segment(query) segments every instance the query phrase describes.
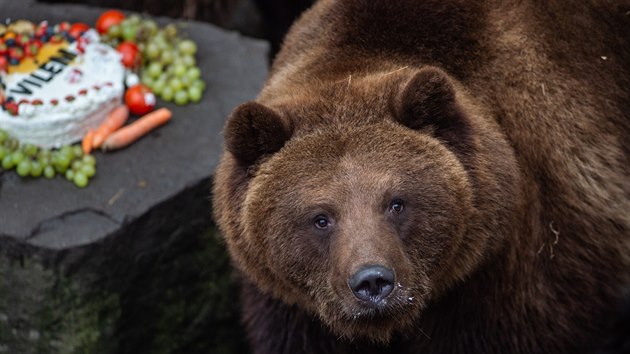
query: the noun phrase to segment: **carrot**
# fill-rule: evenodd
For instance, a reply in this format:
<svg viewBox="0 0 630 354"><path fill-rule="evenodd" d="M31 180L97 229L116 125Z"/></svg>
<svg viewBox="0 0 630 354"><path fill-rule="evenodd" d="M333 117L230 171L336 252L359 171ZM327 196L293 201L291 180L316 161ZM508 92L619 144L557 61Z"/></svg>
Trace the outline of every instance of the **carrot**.
<svg viewBox="0 0 630 354"><path fill-rule="evenodd" d="M85 155L89 155L92 149L93 143L94 131L93 129L89 129L87 133L85 135L82 141L82 148Z"/></svg>
<svg viewBox="0 0 630 354"><path fill-rule="evenodd" d="M121 105L112 110L104 121L103 121L94 134L92 142L92 147L97 148L101 146L107 137L124 125L127 120L129 115L129 111L126 105Z"/></svg>
<svg viewBox="0 0 630 354"><path fill-rule="evenodd" d="M143 116L134 122L118 130L110 135L105 141L102 146L102 150L115 150L127 146L152 130L168 122L171 118L172 114L170 110L166 108L161 108Z"/></svg>

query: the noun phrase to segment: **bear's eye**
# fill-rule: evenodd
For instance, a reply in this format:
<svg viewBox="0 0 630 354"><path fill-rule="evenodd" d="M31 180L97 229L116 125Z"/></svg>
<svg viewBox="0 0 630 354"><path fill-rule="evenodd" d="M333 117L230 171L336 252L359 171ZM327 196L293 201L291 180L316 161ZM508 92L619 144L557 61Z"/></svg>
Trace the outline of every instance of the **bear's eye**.
<svg viewBox="0 0 630 354"><path fill-rule="evenodd" d="M394 213L401 213L404 209L404 205L403 201L399 200L394 200L390 205L390 211Z"/></svg>
<svg viewBox="0 0 630 354"><path fill-rule="evenodd" d="M315 217L314 222L315 227L319 229L324 229L328 228L329 224L330 224L328 218L324 215L319 215Z"/></svg>

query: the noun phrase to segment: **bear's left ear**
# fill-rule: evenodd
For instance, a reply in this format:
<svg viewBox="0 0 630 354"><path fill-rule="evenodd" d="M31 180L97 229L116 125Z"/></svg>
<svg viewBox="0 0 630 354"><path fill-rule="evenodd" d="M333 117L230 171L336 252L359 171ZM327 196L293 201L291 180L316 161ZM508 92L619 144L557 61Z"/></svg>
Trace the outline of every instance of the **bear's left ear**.
<svg viewBox="0 0 630 354"><path fill-rule="evenodd" d="M429 129L437 137L458 153L465 151L470 139L471 128L469 119L457 101L454 87L446 73L436 67L426 67L418 71L403 87L394 100L394 111L395 119L403 125L415 130Z"/></svg>
<svg viewBox="0 0 630 354"><path fill-rule="evenodd" d="M290 130L283 121L280 115L270 108L254 101L250 101L240 105L231 114L226 123L224 131L225 144L227 151L233 154L238 161L243 165L248 166L253 164L264 155L271 154L281 149L290 138L292 134Z"/></svg>

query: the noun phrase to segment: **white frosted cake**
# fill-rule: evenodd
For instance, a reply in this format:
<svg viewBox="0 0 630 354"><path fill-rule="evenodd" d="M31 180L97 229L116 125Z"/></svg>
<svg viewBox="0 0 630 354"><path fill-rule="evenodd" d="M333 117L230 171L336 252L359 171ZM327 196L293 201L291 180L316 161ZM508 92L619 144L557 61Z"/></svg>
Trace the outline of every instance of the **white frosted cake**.
<svg viewBox="0 0 630 354"><path fill-rule="evenodd" d="M125 72L119 53L112 48L99 42L99 37L95 30L88 30L77 40L70 43L66 41L45 44L35 58L29 58L30 62L21 63L13 67L7 72L0 74L4 90L3 107L0 111L0 127L23 143L29 143L45 148L58 147L80 141L90 128L96 128L113 108L121 104L121 99L124 92L123 84Z"/></svg>

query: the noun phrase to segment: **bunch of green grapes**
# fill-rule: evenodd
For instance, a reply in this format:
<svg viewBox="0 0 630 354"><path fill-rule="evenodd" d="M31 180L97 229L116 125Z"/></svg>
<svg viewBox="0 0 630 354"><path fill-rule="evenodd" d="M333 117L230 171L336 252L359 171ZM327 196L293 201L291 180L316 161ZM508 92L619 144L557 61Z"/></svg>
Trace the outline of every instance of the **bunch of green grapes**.
<svg viewBox="0 0 630 354"><path fill-rule="evenodd" d="M18 140L9 136L7 132L0 129L0 162L2 169L6 170L15 169L17 174L22 177L32 177L37 178L43 176L49 179L53 178L58 174L64 175L66 179L72 182L78 187L82 188L87 186L90 178L94 176L96 172L96 163L95 158L91 155L85 155L80 145L64 146L56 150L41 149L34 145L30 144L20 144Z"/></svg>
<svg viewBox="0 0 630 354"><path fill-rule="evenodd" d="M201 72L196 62L195 55L198 47L194 41L179 37L177 27L171 23L162 29L151 19L142 19L137 15L132 15L125 19L118 25L111 26L108 31L108 36L111 40L118 41L123 40L132 41L136 43L142 55L141 82L152 89L154 93L166 101L172 101L179 105L200 101L206 86L201 77Z"/></svg>

